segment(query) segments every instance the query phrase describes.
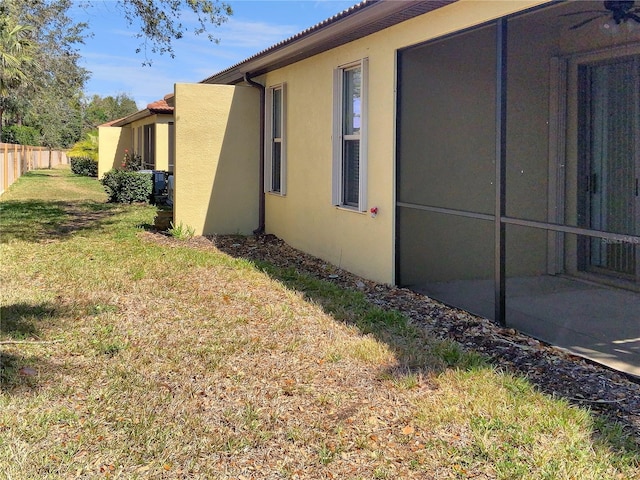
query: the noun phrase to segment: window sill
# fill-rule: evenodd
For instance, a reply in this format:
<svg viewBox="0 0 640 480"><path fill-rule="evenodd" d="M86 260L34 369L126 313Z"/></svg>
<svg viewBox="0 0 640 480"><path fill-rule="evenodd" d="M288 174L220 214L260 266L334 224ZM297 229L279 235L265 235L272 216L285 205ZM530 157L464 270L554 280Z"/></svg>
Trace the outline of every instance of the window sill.
<svg viewBox="0 0 640 480"><path fill-rule="evenodd" d="M275 197L287 197L285 196L287 195L280 192L272 191L268 191L264 193Z"/></svg>
<svg viewBox="0 0 640 480"><path fill-rule="evenodd" d="M335 205L336 210L360 214L364 214L368 213L366 211L362 211L357 207L353 207L342 205Z"/></svg>

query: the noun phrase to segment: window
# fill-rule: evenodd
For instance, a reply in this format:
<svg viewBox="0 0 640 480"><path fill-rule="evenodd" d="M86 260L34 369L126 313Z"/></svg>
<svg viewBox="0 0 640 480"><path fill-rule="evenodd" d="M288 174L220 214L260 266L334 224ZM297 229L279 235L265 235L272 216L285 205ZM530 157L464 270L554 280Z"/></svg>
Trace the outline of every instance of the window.
<svg viewBox="0 0 640 480"><path fill-rule="evenodd" d="M366 127L367 59L336 69L334 79L334 137L333 182L333 204L362 211L366 210L367 157L366 152Z"/></svg>
<svg viewBox="0 0 640 480"><path fill-rule="evenodd" d="M265 128L267 141L265 148L265 191L285 195L286 165L285 122L285 86L282 84L268 88L267 93Z"/></svg>
<svg viewBox="0 0 640 480"><path fill-rule="evenodd" d="M144 125L144 134L143 157L143 168L152 170L155 169L155 124Z"/></svg>

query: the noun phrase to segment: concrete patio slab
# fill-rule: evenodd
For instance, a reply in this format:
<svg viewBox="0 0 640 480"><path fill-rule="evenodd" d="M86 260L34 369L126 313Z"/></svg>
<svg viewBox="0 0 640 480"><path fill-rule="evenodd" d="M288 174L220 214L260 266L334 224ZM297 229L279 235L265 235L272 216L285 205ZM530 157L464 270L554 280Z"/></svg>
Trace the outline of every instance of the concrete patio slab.
<svg viewBox="0 0 640 480"><path fill-rule="evenodd" d="M506 317L507 325L541 340L567 350L572 353L640 378L640 294L633 292L566 277L545 275L546 276L509 278L506 284ZM494 315L494 292L492 280L465 280L422 285L413 289L419 292L450 305L465 309L471 313L492 319Z"/></svg>

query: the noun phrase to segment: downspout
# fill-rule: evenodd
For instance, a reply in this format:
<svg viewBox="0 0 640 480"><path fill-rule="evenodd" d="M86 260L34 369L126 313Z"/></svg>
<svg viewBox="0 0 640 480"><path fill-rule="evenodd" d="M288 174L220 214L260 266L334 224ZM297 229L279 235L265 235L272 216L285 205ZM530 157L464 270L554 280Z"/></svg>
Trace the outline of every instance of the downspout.
<svg viewBox="0 0 640 480"><path fill-rule="evenodd" d="M265 124L265 86L252 80L249 73L244 73L244 81L248 84L260 90L260 134L259 187L259 226L253 231L254 235L259 235L264 233L265 229L265 205L264 182L265 148L264 150L265 140L265 134L264 130Z"/></svg>

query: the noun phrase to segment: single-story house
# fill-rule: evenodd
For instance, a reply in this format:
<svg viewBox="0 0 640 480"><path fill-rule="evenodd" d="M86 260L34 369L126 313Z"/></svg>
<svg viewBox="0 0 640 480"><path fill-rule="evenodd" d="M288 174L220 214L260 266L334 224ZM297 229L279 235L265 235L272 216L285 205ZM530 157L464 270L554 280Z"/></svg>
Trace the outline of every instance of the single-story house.
<svg viewBox="0 0 640 480"><path fill-rule="evenodd" d="M640 6L630 1L462 0L397 1L367 0L196 84L175 84L175 177L174 222L192 226L198 234L273 233L292 246L369 279L408 287L640 376Z"/></svg>
<svg viewBox="0 0 640 480"><path fill-rule="evenodd" d="M130 155L141 155L143 169L173 171L174 163L174 117L173 94L168 94L164 99L148 104L146 108L121 119L115 120L99 126L99 148L98 177L101 178L105 173L113 168L118 168L122 165L126 152Z"/></svg>

